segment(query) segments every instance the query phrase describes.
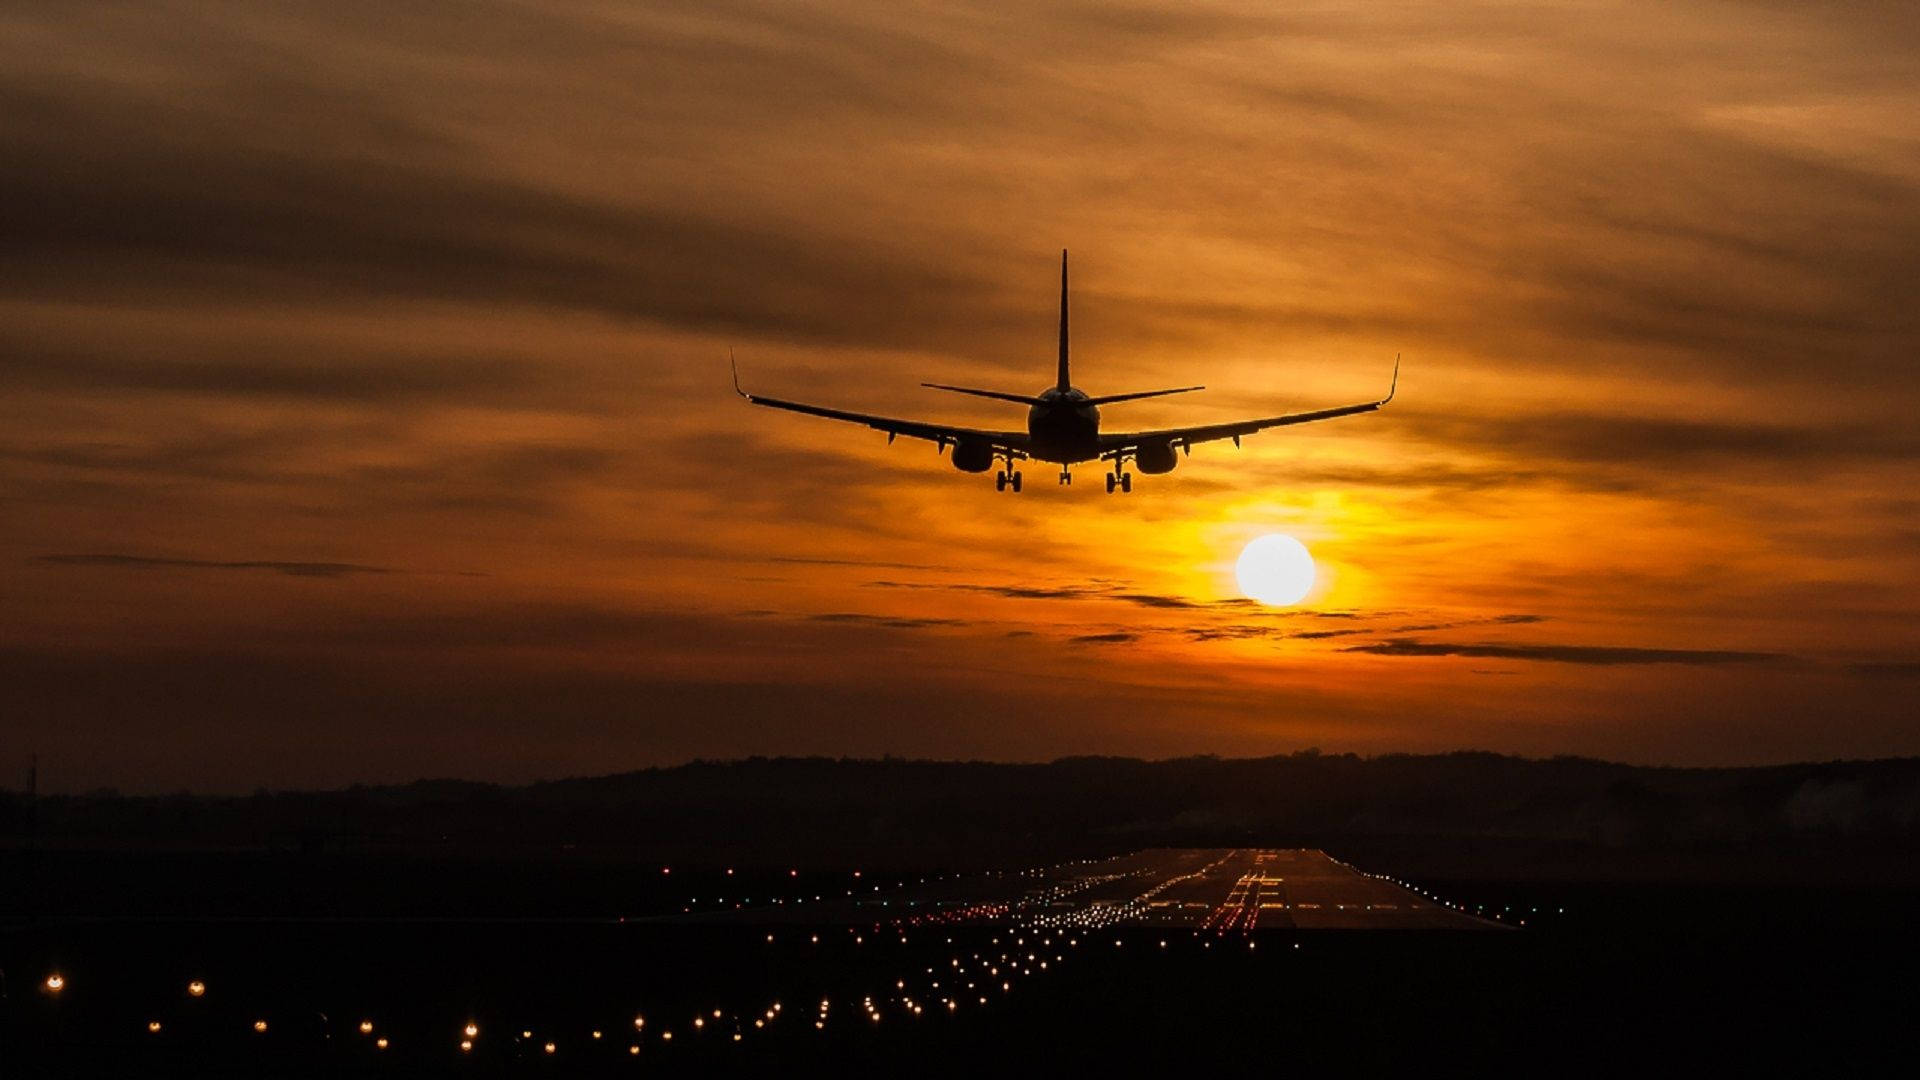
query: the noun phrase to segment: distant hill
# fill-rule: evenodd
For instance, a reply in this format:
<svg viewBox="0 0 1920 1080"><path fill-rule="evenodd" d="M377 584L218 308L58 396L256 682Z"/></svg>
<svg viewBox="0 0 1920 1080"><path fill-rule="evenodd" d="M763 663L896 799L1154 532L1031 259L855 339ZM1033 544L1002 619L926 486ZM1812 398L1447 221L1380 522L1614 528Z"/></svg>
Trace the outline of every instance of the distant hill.
<svg viewBox="0 0 1920 1080"><path fill-rule="evenodd" d="M85 795L42 797L33 809L17 794L0 798L0 843L57 848L359 850L660 859L695 865L805 863L817 865L998 866L1156 845L1300 845L1390 855L1394 865L1464 866L1478 859L1505 863L1509 873L1557 874L1610 865L1660 866L1682 875L1693 864L1847 862L1897 874L1920 850L1920 759L1816 763L1750 768L1655 768L1572 758L1534 760L1480 752L1364 757L1307 753L1255 759L1079 757L1043 764L755 757L513 787L447 780L322 792L263 793L239 797Z"/></svg>

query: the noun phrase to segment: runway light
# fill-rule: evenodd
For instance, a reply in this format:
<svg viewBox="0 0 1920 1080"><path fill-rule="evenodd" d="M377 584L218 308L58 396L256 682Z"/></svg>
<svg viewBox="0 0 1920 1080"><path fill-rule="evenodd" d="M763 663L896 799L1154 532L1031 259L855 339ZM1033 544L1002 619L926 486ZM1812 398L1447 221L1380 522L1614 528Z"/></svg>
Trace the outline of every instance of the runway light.
<svg viewBox="0 0 1920 1080"><path fill-rule="evenodd" d="M60 973L52 973L45 979L44 986L48 992L57 994L65 987L65 979Z"/></svg>
<svg viewBox="0 0 1920 1080"><path fill-rule="evenodd" d="M470 1022L463 1028L463 1033L469 1038L477 1037L479 1030L477 1024Z"/></svg>
<svg viewBox="0 0 1920 1080"><path fill-rule="evenodd" d="M629 1051L630 1056L637 1056L640 1052L640 1048L638 1044L634 1044L629 1047Z"/></svg>
<svg viewBox="0 0 1920 1080"><path fill-rule="evenodd" d="M206 990L206 986L204 982L196 979L189 982L187 989L189 995L196 998L204 996Z"/></svg>
<svg viewBox="0 0 1920 1080"><path fill-rule="evenodd" d="M162 1029L161 1021L156 1020L148 1022L147 1029L150 1033L159 1033Z"/></svg>
<svg viewBox="0 0 1920 1080"><path fill-rule="evenodd" d="M459 1043L459 1047L462 1052L471 1052L474 1043L469 1039L464 1039Z"/></svg>
<svg viewBox="0 0 1920 1080"><path fill-rule="evenodd" d="M633 1025L636 1029L640 1029L644 1027L644 1016L636 1016L634 1020Z"/></svg>
<svg viewBox="0 0 1920 1080"><path fill-rule="evenodd" d="M389 1040L383 1036L375 1041L376 1047L381 1050L385 1050L389 1045Z"/></svg>
<svg viewBox="0 0 1920 1080"><path fill-rule="evenodd" d="M557 1048L554 1042L549 1041L544 1044L544 1052L550 1055L555 1053Z"/></svg>
<svg viewBox="0 0 1920 1080"><path fill-rule="evenodd" d="M693 1026L697 1029L704 1027L705 1022L704 1018L696 1017L693 1022Z"/></svg>
<svg viewBox="0 0 1920 1080"><path fill-rule="evenodd" d="M257 1033L265 1033L268 1029L268 1024L266 1020L262 1019L255 1021L252 1026L253 1030Z"/></svg>
<svg viewBox="0 0 1920 1080"><path fill-rule="evenodd" d="M598 1040L602 1038L602 1032L598 1030L591 1031L591 1039Z"/></svg>
<svg viewBox="0 0 1920 1080"><path fill-rule="evenodd" d="M369 1034L373 1031L374 1027L373 1023L369 1020L362 1020L358 1027L361 1034Z"/></svg>
<svg viewBox="0 0 1920 1080"><path fill-rule="evenodd" d="M663 1041L671 1041L673 1037L672 1031L666 1031L662 1033L661 1037Z"/></svg>

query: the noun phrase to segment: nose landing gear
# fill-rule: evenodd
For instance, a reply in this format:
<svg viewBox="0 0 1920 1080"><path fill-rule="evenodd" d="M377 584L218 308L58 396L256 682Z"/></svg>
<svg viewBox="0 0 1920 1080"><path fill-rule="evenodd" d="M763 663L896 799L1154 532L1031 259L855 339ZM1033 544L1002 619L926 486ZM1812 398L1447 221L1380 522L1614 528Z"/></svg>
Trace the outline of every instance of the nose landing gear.
<svg viewBox="0 0 1920 1080"><path fill-rule="evenodd" d="M1059 485L1070 485L1072 481L1072 477L1070 471L1063 467L1058 478Z"/></svg>

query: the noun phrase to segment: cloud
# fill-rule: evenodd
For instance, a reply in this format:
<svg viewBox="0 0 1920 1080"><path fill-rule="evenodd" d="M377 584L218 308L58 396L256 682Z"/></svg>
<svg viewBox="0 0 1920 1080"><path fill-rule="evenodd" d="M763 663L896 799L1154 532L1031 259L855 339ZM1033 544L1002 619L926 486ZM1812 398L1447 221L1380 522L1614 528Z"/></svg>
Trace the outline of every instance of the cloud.
<svg viewBox="0 0 1920 1080"><path fill-rule="evenodd" d="M1907 679L1920 678L1920 660L1909 660L1905 661L1887 661L1855 663L1847 666L1847 670L1855 674L1878 679Z"/></svg>
<svg viewBox="0 0 1920 1080"><path fill-rule="evenodd" d="M915 344L929 318L952 323L970 296L975 318L990 318L991 300L979 284L936 262L870 239L822 235L798 219L767 219L605 197L511 177L434 130L406 123L381 130L399 110L373 103L353 149L278 139L270 127L228 123L224 104L166 98L107 82L54 86L0 80L0 131L36 168L0 172L0 232L13 295L243 295L254 298L447 300L569 307L705 330L848 343ZM477 364L459 376L395 369L313 368L271 357L250 365L142 363L139 358L93 358L68 368L68 356L40 354L16 374L23 378L244 393L315 393L326 396L431 390L448 380L523 379L518 371ZM280 113L275 124L296 128L328 124L332 88L318 85L288 95L254 77L249 59L208 42L198 57L237 101ZM571 34L591 34L591 26L554 18L549 27Z"/></svg>
<svg viewBox="0 0 1920 1080"><path fill-rule="evenodd" d="M49 339L73 331L65 325L32 333L17 324L9 332L15 344L7 365L0 369L0 384L41 389L104 389L211 394L242 397L379 402L472 400L502 402L521 399L548 378L538 365L518 357L464 354L450 361L413 354L383 356L365 347L347 355L236 355L207 358L208 342L162 349L150 343L133 348L118 342L77 344ZM183 355L190 348L200 355Z"/></svg>
<svg viewBox="0 0 1920 1080"><path fill-rule="evenodd" d="M817 622L859 624L899 629L918 629L934 627L956 627L968 625L968 621L956 618L887 616L863 613L832 612L811 614L805 617Z"/></svg>
<svg viewBox="0 0 1920 1080"><path fill-rule="evenodd" d="M1132 642L1138 640L1139 635L1129 632L1108 632L1073 636L1068 640L1074 644L1118 644Z"/></svg>
<svg viewBox="0 0 1920 1080"><path fill-rule="evenodd" d="M1190 628L1185 632L1194 641L1241 640L1275 636L1276 630L1270 627L1239 624L1208 626Z"/></svg>
<svg viewBox="0 0 1920 1080"><path fill-rule="evenodd" d="M1192 609L1207 606L1184 598L1164 595L1137 593L1112 593L1109 598L1146 607L1168 609Z"/></svg>
<svg viewBox="0 0 1920 1080"><path fill-rule="evenodd" d="M871 588L931 589L978 593L1019 600L1057 600L1112 601L1161 610L1198 610L1247 607L1249 602L1238 599L1204 602L1178 596L1130 591L1125 585L1115 582L1097 582L1086 585L1009 585L1001 584L874 581L866 583Z"/></svg>
<svg viewBox="0 0 1920 1080"><path fill-rule="evenodd" d="M1523 614L1510 614L1490 617L1396 626L1386 632L1400 634L1452 629L1468 626L1485 625L1520 625L1538 623L1546 620L1544 616Z"/></svg>
<svg viewBox="0 0 1920 1080"><path fill-rule="evenodd" d="M1542 461L1541 473L1552 474L1545 462L1641 466L1710 465L1736 461L1764 464L1828 465L1856 461L1910 461L1920 458L1920 438L1909 425L1844 422L1792 424L1761 420L1725 420L1555 412L1518 416L1443 417L1411 411L1401 426L1416 436L1452 446L1472 446L1497 451L1517 459Z"/></svg>
<svg viewBox="0 0 1920 1080"><path fill-rule="evenodd" d="M860 559L793 556L765 556L762 561L806 565L840 566L879 569L895 569L935 571L942 568L925 564L879 561ZM870 587L908 587L889 582L869 582Z"/></svg>
<svg viewBox="0 0 1920 1080"><path fill-rule="evenodd" d="M1640 664L1715 665L1771 662L1786 659L1782 654L1764 652L1569 645L1515 645L1438 643L1407 639L1394 639L1389 641L1344 647L1341 652L1407 657L1432 657L1453 656L1526 660L1605 666Z"/></svg>
<svg viewBox="0 0 1920 1080"><path fill-rule="evenodd" d="M318 578L338 578L353 575L384 575L404 572L392 568L340 562L257 560L203 560L102 553L98 554L46 554L33 557L33 561L53 565L82 566L103 566L136 569L185 569L237 571L267 571L295 577Z"/></svg>

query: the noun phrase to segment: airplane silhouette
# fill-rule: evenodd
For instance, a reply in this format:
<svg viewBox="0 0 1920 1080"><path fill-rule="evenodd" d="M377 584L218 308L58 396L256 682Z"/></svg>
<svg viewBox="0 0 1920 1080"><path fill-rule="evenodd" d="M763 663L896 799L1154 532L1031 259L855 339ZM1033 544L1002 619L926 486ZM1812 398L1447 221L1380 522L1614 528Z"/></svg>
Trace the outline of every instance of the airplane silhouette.
<svg viewBox="0 0 1920 1080"><path fill-rule="evenodd" d="M933 441L939 453L951 445L953 466L965 472L981 473L1003 462L996 476L996 489L1020 492L1023 478L1014 463L1025 458L1061 464L1059 484L1071 484L1071 464L1096 460L1112 463L1106 478L1107 492L1131 492L1132 476L1125 467L1131 459L1143 474L1165 474L1175 469L1177 450L1189 455L1193 444L1231 438L1237 448L1242 437L1269 428L1325 420L1377 410L1392 400L1397 385L1398 355L1388 396L1376 401L1322 410L1220 424L1101 435L1098 405L1205 389L1197 386L1092 397L1070 384L1069 361L1067 252L1063 250L1057 384L1033 396L923 382L929 388L1029 405L1027 431L993 431L877 416L767 397L741 390L736 363L733 374L735 392L752 404L865 425L886 433L890 444L898 435Z"/></svg>

